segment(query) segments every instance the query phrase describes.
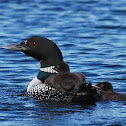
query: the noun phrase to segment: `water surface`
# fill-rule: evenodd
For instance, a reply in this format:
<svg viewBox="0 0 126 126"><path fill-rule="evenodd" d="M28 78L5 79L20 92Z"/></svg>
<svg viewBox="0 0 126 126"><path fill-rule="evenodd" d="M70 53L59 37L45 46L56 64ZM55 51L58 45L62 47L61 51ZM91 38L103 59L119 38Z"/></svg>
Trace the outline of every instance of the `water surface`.
<svg viewBox="0 0 126 126"><path fill-rule="evenodd" d="M87 80L95 84L102 81L108 81L112 83L115 91L122 93L126 93L126 49L126 0L108 0L110 1L102 0L66 0L62 1L56 0L53 1L49 0L33 0L29 1L23 0L0 0L0 46L3 46L11 44L16 44L33 35L37 35L45 37L55 42L59 47L63 53L64 61L69 64L72 72L81 72L85 75ZM0 125L3 126L30 126L40 126L44 125L49 126L63 126L68 125L72 126L103 125L117 125L122 126L126 125L126 101L100 101L93 105L86 106L65 104L57 102L40 102L30 98L20 95L26 92L27 87L30 82L38 73L40 65L36 60L22 53L8 50L0 49Z"/></svg>

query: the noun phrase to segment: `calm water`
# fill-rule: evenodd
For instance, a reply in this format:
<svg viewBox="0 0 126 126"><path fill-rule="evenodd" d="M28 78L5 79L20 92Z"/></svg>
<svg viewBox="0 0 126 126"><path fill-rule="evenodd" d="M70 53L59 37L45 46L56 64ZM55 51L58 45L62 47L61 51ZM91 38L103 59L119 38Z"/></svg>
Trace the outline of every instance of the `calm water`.
<svg viewBox="0 0 126 126"><path fill-rule="evenodd" d="M33 35L39 35L51 39L58 45L62 52L64 57L64 61L70 65L71 71L81 72L85 74L88 81L94 84L103 81L108 81L112 83L115 91L122 93L126 93L126 0L64 0L59 2L59 0L37 0L32 0L29 2L26 0L0 0L0 46L19 43L23 40ZM103 125L126 126L126 101L100 101L93 105L88 106L74 105L53 102L51 103L37 101L20 95L26 92L26 89L31 80L37 75L40 65L36 60L22 53L8 50L0 49L0 121L0 126L58 126L66 126Z"/></svg>

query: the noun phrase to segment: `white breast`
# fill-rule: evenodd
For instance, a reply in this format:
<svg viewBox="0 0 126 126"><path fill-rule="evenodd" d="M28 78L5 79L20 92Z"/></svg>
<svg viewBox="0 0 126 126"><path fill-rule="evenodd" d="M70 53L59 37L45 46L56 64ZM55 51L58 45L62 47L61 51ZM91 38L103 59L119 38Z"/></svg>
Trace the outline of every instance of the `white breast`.
<svg viewBox="0 0 126 126"><path fill-rule="evenodd" d="M27 91L28 92L35 92L40 90L43 91L47 89L46 87L48 87L47 84L46 86L44 82L43 84L41 80L40 80L36 77L35 77L28 86ZM55 66L49 66L51 67L41 68L40 67L40 71L51 73L57 73L57 71L53 69Z"/></svg>
<svg viewBox="0 0 126 126"><path fill-rule="evenodd" d="M28 86L27 91L28 92L33 92L42 88L43 87L45 87L45 83L44 85L37 77L35 77Z"/></svg>

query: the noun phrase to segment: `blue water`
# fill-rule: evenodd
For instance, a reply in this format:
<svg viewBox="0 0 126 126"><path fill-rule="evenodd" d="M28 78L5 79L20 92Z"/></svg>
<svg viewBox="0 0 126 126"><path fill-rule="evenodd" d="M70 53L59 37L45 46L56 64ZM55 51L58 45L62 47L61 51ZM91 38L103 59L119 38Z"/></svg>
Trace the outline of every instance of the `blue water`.
<svg viewBox="0 0 126 126"><path fill-rule="evenodd" d="M59 47L63 53L64 61L69 64L72 72L82 72L88 81L93 83L93 85L99 82L106 81L111 82L116 92L126 93L126 0L62 0L64 1L56 0L29 0L31 1L23 0L0 0L0 46L19 43L32 35L37 35L45 37L55 42ZM111 125L122 126L126 125L126 101L100 101L93 105L86 106L65 104L57 102L40 102L30 98L20 95L26 92L27 87L30 82L38 73L40 65L36 60L20 52L11 51L11 50L0 49L0 121L0 126L68 126L77 126L98 125L109 126Z"/></svg>

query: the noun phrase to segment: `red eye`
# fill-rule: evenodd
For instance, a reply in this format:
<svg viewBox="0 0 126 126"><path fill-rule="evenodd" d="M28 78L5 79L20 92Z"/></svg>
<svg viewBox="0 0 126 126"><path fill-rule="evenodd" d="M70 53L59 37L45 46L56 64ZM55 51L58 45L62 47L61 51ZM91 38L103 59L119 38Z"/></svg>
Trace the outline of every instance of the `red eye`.
<svg viewBox="0 0 126 126"><path fill-rule="evenodd" d="M33 46L36 46L36 42L35 43L34 41Z"/></svg>

